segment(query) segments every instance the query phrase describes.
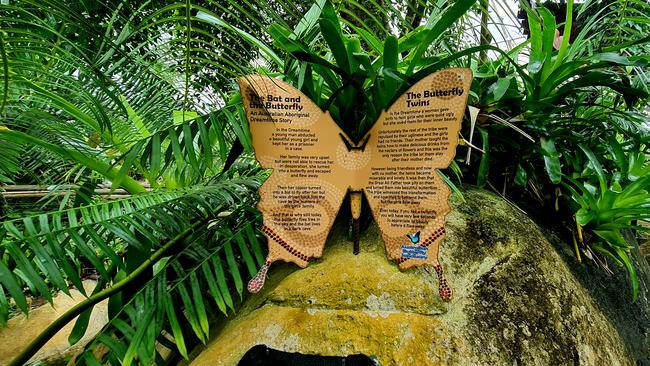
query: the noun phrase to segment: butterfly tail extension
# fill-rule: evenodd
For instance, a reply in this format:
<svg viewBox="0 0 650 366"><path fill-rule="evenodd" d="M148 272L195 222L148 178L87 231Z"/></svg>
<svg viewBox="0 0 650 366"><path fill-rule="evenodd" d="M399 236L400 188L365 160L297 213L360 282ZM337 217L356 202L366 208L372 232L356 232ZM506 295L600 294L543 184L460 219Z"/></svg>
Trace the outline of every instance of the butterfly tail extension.
<svg viewBox="0 0 650 366"><path fill-rule="evenodd" d="M444 274L443 269L441 264L438 264L433 267L436 272L439 282L439 293L441 297L444 301L450 301L452 297L452 290L447 281Z"/></svg>
<svg viewBox="0 0 650 366"><path fill-rule="evenodd" d="M268 270L270 266L271 262L267 259L256 275L248 283L247 288L250 293L257 293L261 290L264 285Z"/></svg>

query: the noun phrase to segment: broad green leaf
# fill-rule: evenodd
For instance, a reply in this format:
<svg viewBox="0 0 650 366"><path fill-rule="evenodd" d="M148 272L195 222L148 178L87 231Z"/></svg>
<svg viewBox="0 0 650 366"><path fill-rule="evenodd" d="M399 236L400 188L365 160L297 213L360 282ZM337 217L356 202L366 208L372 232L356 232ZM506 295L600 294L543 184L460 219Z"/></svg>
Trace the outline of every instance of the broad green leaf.
<svg viewBox="0 0 650 366"><path fill-rule="evenodd" d="M17 274L21 273L25 276L23 279L27 281L30 288L35 294L39 294L45 298L52 305L52 297L49 289L39 273L34 268L31 262L22 250L13 243L4 243L4 246L8 251L14 261L16 262L18 269L14 270ZM9 287L12 281L8 279L5 284ZM4 277L5 273L3 272L2 276ZM8 269L5 266L4 269Z"/></svg>
<svg viewBox="0 0 650 366"><path fill-rule="evenodd" d="M0 327L6 327L8 322L9 314L9 305L2 282L0 282Z"/></svg>
<svg viewBox="0 0 650 366"><path fill-rule="evenodd" d="M594 212L590 210L583 207L576 212L576 222L582 226L589 224L594 217L595 216Z"/></svg>
<svg viewBox="0 0 650 366"><path fill-rule="evenodd" d="M241 234L237 233L234 238L238 245L241 254L250 276L253 277L257 274L257 267L254 262L253 258Z"/></svg>
<svg viewBox="0 0 650 366"><path fill-rule="evenodd" d="M227 158L228 152L228 145L226 141L226 138L224 134L223 129L218 119L215 114L210 114L209 118L211 122L211 130L214 131L217 137L217 141L218 145L221 162L225 162Z"/></svg>
<svg viewBox="0 0 650 366"><path fill-rule="evenodd" d="M421 65L421 61L424 54L431 44L436 40L457 20L461 17L475 4L476 0L458 0L441 15L439 19L427 32L423 41L414 52L414 54L411 59L411 62L406 73L407 76L412 74L415 68L416 67Z"/></svg>
<svg viewBox="0 0 650 366"><path fill-rule="evenodd" d="M215 270L215 273L218 285L225 302L228 307L235 311L234 303L230 294L230 291L226 282L226 278L224 270L222 266L221 261L218 256L214 256L211 261Z"/></svg>
<svg viewBox="0 0 650 366"><path fill-rule="evenodd" d="M103 278L107 279L110 278L103 263L98 257L95 251L86 241L77 231L73 230L67 230L67 233L69 236L86 259L90 262Z"/></svg>
<svg viewBox="0 0 650 366"><path fill-rule="evenodd" d="M642 152L631 152L627 154L628 159L627 178L632 181L635 181L644 176L650 175L650 164L646 164L646 155Z"/></svg>
<svg viewBox="0 0 650 366"><path fill-rule="evenodd" d="M4 261L0 261L0 284L9 291L9 293L15 302L22 311L23 313L27 314L28 310L28 306L24 295L22 290L16 281L11 271L5 265Z"/></svg>
<svg viewBox="0 0 650 366"><path fill-rule="evenodd" d="M152 320L155 313L155 308L149 308L142 316L138 324L137 331L130 340L128 349L126 351L122 359L122 365L127 366L131 365L137 353L139 347L141 343Z"/></svg>
<svg viewBox="0 0 650 366"><path fill-rule="evenodd" d="M362 28L356 27L353 25L349 25L353 30L362 37L362 38L373 51L377 54L381 54L382 48L381 42L375 35L368 31Z"/></svg>
<svg viewBox="0 0 650 366"><path fill-rule="evenodd" d="M528 178L527 173L525 169L519 164L518 163L514 181L516 185L523 187L527 186Z"/></svg>
<svg viewBox="0 0 650 366"><path fill-rule="evenodd" d="M227 315L227 311L226 306L220 291L217 284L216 279L210 267L210 262L205 262L201 267L209 289L211 294L217 305L219 309L223 314Z"/></svg>
<svg viewBox="0 0 650 366"><path fill-rule="evenodd" d="M544 138L540 138L540 144L542 151L544 155L545 169L550 179L553 184L559 184L562 178L561 165L559 158L559 154L556 149L555 144L553 139L542 137Z"/></svg>
<svg viewBox="0 0 650 366"><path fill-rule="evenodd" d="M483 143L482 148L484 152L481 157L478 173L477 180L477 184L480 188L487 184L490 165L490 146L488 136L488 131L482 128L477 128L482 138Z"/></svg>
<svg viewBox="0 0 650 366"><path fill-rule="evenodd" d="M634 266L631 261L628 255L626 250L620 248L616 248L616 253L623 263L629 275L630 280L632 289L632 298L633 302L637 302L639 288L638 279Z"/></svg>
<svg viewBox="0 0 650 366"><path fill-rule="evenodd" d="M573 21L573 8L574 0L567 0L566 12L565 21L562 40L558 54L555 60L555 64L553 68L554 69L561 65L564 60L565 55L569 46L569 42L571 34Z"/></svg>
<svg viewBox="0 0 650 366"><path fill-rule="evenodd" d="M85 226L84 231L90 238L95 245L110 259L113 264L117 265L120 269L126 269L123 261L113 249L111 249L107 241L100 236L93 228L89 226Z"/></svg>
<svg viewBox="0 0 650 366"><path fill-rule="evenodd" d="M399 55L398 48L398 42L397 38L391 35L387 37L384 43L383 51L383 63L384 71L385 75L392 75L386 71L391 70L397 70ZM384 78L384 88L387 94L392 97L397 91L397 86L399 81L392 77L387 77L389 78Z"/></svg>
<svg viewBox="0 0 650 366"><path fill-rule="evenodd" d="M199 318L196 311L197 309L194 304L188 292L184 282L179 282L175 285L182 300L184 307L184 311L186 318L192 329L198 338L205 344L207 340L206 336L201 327Z"/></svg>
<svg viewBox="0 0 650 366"><path fill-rule="evenodd" d="M181 147L179 141L179 136L175 128L171 128L169 131L169 138L171 147L167 149L171 149L172 152L177 165L177 166L182 167L185 161L182 152Z"/></svg>
<svg viewBox="0 0 650 366"><path fill-rule="evenodd" d="M299 38L305 35L318 24L318 19L320 18L321 12L327 0L317 0L310 8L300 20L296 26L294 30L294 34Z"/></svg>
<svg viewBox="0 0 650 366"><path fill-rule="evenodd" d="M125 107L128 114L129 120L134 126L137 130L141 138L145 138L150 137L151 133L145 125L142 119L136 112L128 102L125 96L120 96L119 99Z"/></svg>
<svg viewBox="0 0 650 366"><path fill-rule="evenodd" d="M184 147L185 147L186 156L188 156L190 164L194 171L199 171L199 168L195 149L194 148L194 136L192 133L191 128L188 123L183 123L182 126Z"/></svg>
<svg viewBox="0 0 650 366"><path fill-rule="evenodd" d="M202 146L201 153L203 160L205 163L207 168L210 169L212 168L213 164L212 143L211 143L209 134L204 121L197 121L197 124L199 132L199 138Z"/></svg>
<svg viewBox="0 0 650 366"><path fill-rule="evenodd" d="M601 163L591 150L587 146L583 144L579 144L579 146L583 151L589 160L592 167L596 173L599 181L601 195L607 191L607 181Z"/></svg>
<svg viewBox="0 0 650 366"><path fill-rule="evenodd" d="M542 39L543 45L544 63L540 81L541 84L546 80L554 68L552 61L552 56L554 49L553 44L555 36L556 24L554 15L551 11L543 7L537 8L542 18Z"/></svg>
<svg viewBox="0 0 650 366"><path fill-rule="evenodd" d="M335 26L334 21L322 17L319 21L322 36L328 44L338 67L342 69L347 75L351 75L351 68L346 47L343 38L342 33L340 33L340 28L337 27L338 23L338 18Z"/></svg>
<svg viewBox="0 0 650 366"><path fill-rule="evenodd" d="M235 287L241 298L243 295L243 284L238 265L233 252L232 247L231 241L227 240L224 244L224 248L229 269L229 271L234 281Z"/></svg>
<svg viewBox="0 0 650 366"><path fill-rule="evenodd" d="M83 312L76 320L73 328L68 337L68 341L71 346L76 344L85 335L89 322L92 311L94 307L91 308Z"/></svg>
<svg viewBox="0 0 650 366"><path fill-rule="evenodd" d="M256 261L258 266L262 266L264 262L264 256L262 252L262 247L257 237L253 228L249 223L244 226L244 231L248 240L251 244Z"/></svg>
<svg viewBox="0 0 650 366"><path fill-rule="evenodd" d="M511 81L512 80L508 77L504 78L499 78L495 84L494 83L494 87L492 90L494 96L494 100L497 101L501 100L501 98L505 95L510 85Z"/></svg>
<svg viewBox="0 0 650 366"><path fill-rule="evenodd" d="M53 234L50 233L45 235L45 237L48 247L55 258L56 258L57 262L62 268L67 278L75 287L78 290L84 295L86 295L85 290L77 269L70 261L62 248L68 241L69 243L69 238L65 241L61 243L58 242Z"/></svg>
<svg viewBox="0 0 650 366"><path fill-rule="evenodd" d="M209 336L209 324L208 317L203 299L203 292L201 291L199 281L195 271L192 271L190 275L189 280L191 286L192 294L194 301L194 306L201 329L207 340Z"/></svg>
<svg viewBox="0 0 650 366"><path fill-rule="evenodd" d="M628 170L627 161L626 155L622 148L621 144L620 144L613 135L608 140L608 144L607 148L616 164L621 172L625 174Z"/></svg>
<svg viewBox="0 0 650 366"><path fill-rule="evenodd" d="M121 360L125 354L128 348L124 342L120 342L113 338L109 335L100 333L98 336L98 341L107 346L111 350L111 354Z"/></svg>
<svg viewBox="0 0 650 366"><path fill-rule="evenodd" d="M150 181L155 182L158 177L161 170L161 163L162 159L161 158L161 138L160 133L156 133L152 136L151 143L151 149L150 172Z"/></svg>
<svg viewBox="0 0 650 366"><path fill-rule="evenodd" d="M112 190L114 190L121 186L129 170L132 166L134 162L140 154L146 142L144 139L131 147L130 151L126 155L124 159L123 164L119 171L117 175L112 181Z"/></svg>
<svg viewBox="0 0 650 366"><path fill-rule="evenodd" d="M528 7L526 10L530 34L530 56L528 66L528 71L533 74L538 73L542 69L544 57L543 49L544 45L543 41L541 24L539 14Z"/></svg>
<svg viewBox="0 0 650 366"><path fill-rule="evenodd" d="M39 241L35 239L28 240L29 246L34 252L37 260L36 263L44 274L46 274L48 279L60 290L69 295L68 285L61 274L61 273L57 264L52 258Z"/></svg>

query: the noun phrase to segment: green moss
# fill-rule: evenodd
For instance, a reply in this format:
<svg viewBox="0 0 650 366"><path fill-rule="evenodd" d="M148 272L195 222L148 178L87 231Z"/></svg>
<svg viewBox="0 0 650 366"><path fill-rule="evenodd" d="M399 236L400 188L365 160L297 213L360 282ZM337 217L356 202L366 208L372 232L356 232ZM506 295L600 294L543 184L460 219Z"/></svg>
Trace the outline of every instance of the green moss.
<svg viewBox="0 0 650 366"><path fill-rule="evenodd" d="M532 221L495 195L479 190L465 191L466 203L452 202L455 209L448 217L446 238L441 251L441 259L454 293L454 299L448 304L439 299L435 272L427 268L416 268L402 272L386 258L384 247L376 227L372 227L362 235L360 255L352 255L352 245L343 236L345 225L338 224L327 244L323 258L298 271L283 265L273 266L267 289L249 299L243 311L218 333L201 360L230 360L223 365L233 365L251 344L264 343L277 348L307 353L341 355L358 352L377 355L383 365L443 365L447 364L506 365L518 364L561 365L632 365L633 361L615 329Z"/></svg>

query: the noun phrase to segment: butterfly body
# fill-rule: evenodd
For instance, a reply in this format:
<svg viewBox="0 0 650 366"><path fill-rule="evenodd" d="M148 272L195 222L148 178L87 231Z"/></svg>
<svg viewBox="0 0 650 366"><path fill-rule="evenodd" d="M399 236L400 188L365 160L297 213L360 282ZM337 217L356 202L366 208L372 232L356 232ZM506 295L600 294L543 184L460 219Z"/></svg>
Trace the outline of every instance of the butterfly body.
<svg viewBox="0 0 650 366"><path fill-rule="evenodd" d="M444 237L444 219L450 208L447 201L451 192L435 170L447 167L453 158L471 79L471 71L464 69L449 69L427 76L413 86L387 109L359 143L355 144L340 130L327 111L323 112L302 93L286 83L269 77L253 75L240 79L240 85L256 156L263 168L273 171L261 188L258 207L263 215L262 231L269 240L268 264L278 260L293 262L302 267L307 266L310 259L320 257L330 229L347 192L351 192L352 217L359 218L362 196L366 197L385 244L388 257L399 265L400 269L423 265L439 266L438 255L440 244ZM421 246L417 256L404 255L403 247L406 235L410 243Z"/></svg>

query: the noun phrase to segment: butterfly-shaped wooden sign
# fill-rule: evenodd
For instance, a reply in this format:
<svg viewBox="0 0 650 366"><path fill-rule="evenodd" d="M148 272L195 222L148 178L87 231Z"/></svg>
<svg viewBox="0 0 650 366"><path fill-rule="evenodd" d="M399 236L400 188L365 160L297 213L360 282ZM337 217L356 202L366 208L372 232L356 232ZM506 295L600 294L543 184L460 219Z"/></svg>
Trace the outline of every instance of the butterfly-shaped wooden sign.
<svg viewBox="0 0 650 366"><path fill-rule="evenodd" d="M402 95L385 111L359 144L354 144L335 123L328 112L324 112L301 92L288 84L268 76L252 75L241 78L239 82L256 156L263 168L272 169L270 176L260 188L259 208L263 215L262 231L268 239L269 254L259 273L248 284L249 292L258 292L263 285L269 265L276 260L284 260L305 268L311 259L320 257L329 232L346 193L351 191L352 217L359 218L362 191L366 196L386 247L388 257L404 269L414 266L431 265L436 270L440 283L439 293L443 299L451 299L451 293L438 258L440 244L445 235L444 220L450 209L448 199L451 191L435 170L447 167L453 158L458 141L458 134L472 77L471 69L444 69L423 78Z"/></svg>

